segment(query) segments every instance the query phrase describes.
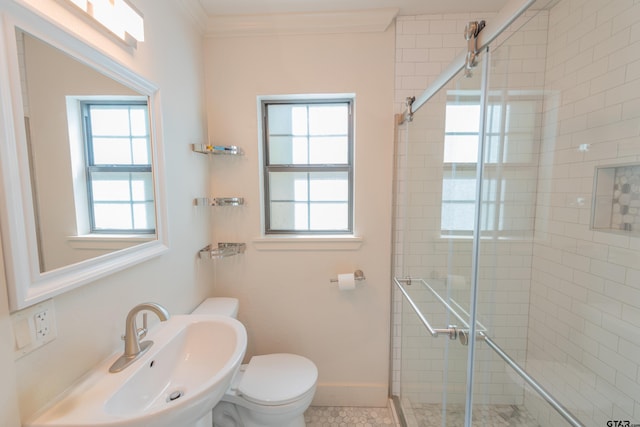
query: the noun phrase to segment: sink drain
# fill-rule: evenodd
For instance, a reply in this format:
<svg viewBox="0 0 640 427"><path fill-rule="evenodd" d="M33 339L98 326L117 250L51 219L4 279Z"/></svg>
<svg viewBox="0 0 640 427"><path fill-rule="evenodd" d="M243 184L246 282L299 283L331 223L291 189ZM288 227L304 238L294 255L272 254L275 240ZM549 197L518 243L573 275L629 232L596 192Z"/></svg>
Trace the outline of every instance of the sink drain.
<svg viewBox="0 0 640 427"><path fill-rule="evenodd" d="M179 391L175 391L169 394L166 400L168 402L174 401L178 399L184 395L183 391L177 390Z"/></svg>

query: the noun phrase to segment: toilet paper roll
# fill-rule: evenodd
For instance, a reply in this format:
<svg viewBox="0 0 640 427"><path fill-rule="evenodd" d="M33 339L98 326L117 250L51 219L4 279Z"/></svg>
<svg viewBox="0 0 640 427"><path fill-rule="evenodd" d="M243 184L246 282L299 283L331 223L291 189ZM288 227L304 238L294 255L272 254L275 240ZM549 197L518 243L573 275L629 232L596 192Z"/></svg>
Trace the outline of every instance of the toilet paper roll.
<svg viewBox="0 0 640 427"><path fill-rule="evenodd" d="M339 274L338 277L338 284L339 290L343 291L346 290L354 290L355 288L355 278L353 273L346 273L344 274Z"/></svg>

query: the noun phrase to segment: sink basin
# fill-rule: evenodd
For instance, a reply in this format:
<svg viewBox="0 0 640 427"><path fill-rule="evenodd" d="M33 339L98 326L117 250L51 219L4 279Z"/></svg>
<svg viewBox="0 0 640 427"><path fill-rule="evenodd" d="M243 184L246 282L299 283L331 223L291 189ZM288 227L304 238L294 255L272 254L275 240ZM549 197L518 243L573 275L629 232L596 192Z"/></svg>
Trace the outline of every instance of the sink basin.
<svg viewBox="0 0 640 427"><path fill-rule="evenodd" d="M187 426L195 423L207 414L222 397L240 366L246 350L247 340L245 327L237 320L225 316L191 315L175 315L151 330L146 339L155 342L145 354L121 372L109 374L109 368L121 353L116 354L94 369L59 399L26 425L33 427L57 426L162 427Z"/></svg>

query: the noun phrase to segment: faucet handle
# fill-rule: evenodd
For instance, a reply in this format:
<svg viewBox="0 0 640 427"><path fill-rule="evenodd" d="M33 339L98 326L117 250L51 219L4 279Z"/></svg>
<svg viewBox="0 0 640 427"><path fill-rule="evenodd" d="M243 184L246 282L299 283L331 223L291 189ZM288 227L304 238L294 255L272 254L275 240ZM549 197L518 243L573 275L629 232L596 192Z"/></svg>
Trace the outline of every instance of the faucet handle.
<svg viewBox="0 0 640 427"><path fill-rule="evenodd" d="M138 328L136 331L137 339L140 340L144 338L148 332L147 313L145 313L147 312L143 313L143 324L142 328ZM125 341L125 334L121 334L121 340Z"/></svg>

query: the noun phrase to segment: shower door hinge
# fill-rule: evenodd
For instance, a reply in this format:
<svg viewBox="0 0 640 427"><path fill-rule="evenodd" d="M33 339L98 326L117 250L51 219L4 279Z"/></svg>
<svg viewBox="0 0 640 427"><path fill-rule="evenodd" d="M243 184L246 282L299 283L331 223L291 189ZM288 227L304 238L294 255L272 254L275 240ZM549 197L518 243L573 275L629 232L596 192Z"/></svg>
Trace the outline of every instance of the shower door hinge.
<svg viewBox="0 0 640 427"><path fill-rule="evenodd" d="M471 77L473 68L475 68L477 64L479 51L478 48L478 35L486 25L484 20L480 21L471 21L466 25L464 34L468 44L468 49L465 62L465 77Z"/></svg>

